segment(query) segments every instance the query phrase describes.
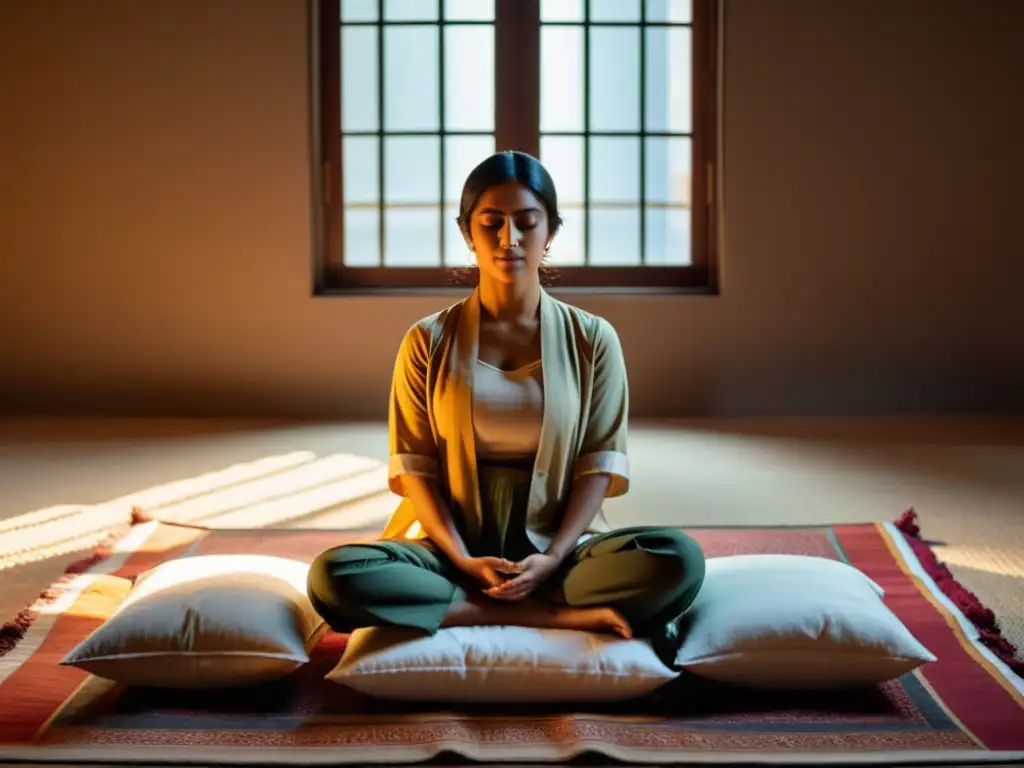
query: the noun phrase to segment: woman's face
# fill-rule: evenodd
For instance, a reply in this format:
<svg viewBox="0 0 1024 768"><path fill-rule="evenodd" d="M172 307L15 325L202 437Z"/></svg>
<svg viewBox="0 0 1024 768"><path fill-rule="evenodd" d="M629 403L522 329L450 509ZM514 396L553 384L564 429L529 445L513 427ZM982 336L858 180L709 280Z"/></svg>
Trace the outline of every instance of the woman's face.
<svg viewBox="0 0 1024 768"><path fill-rule="evenodd" d="M537 274L553 235L549 230L549 221L544 204L527 188L514 180L487 189L479 198L470 220L469 246L474 251L481 274L504 283L512 283Z"/></svg>

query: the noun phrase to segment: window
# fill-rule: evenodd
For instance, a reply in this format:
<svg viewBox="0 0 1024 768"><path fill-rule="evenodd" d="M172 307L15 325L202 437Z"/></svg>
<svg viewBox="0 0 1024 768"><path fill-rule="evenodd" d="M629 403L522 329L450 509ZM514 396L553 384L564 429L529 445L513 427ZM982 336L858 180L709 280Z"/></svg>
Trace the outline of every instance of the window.
<svg viewBox="0 0 1024 768"><path fill-rule="evenodd" d="M519 149L537 156L554 176L565 224L552 245L549 263L557 268L557 288L654 288L715 290L716 253L714 188L717 144L716 73L717 0L320 0L316 29L318 66L319 192L316 290L436 288L452 284L453 268L468 266L470 256L455 221L462 182L473 166L495 150Z"/></svg>

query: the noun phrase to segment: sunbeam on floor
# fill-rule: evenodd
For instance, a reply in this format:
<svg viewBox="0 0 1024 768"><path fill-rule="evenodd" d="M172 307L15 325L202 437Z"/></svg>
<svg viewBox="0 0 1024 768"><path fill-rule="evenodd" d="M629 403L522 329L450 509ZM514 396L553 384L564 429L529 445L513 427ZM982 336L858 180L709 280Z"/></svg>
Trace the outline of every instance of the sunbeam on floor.
<svg viewBox="0 0 1024 768"><path fill-rule="evenodd" d="M347 454L318 457L313 452L296 452L263 459L144 489L99 504L89 505L62 504L21 514L0 522L0 570L91 547L131 520L133 510L164 521L220 528L312 527L339 528L363 528L384 523L397 504L397 498L388 490L386 465L378 460Z"/></svg>
<svg viewBox="0 0 1024 768"><path fill-rule="evenodd" d="M607 501L606 510L612 525L744 526L833 524L892 520L909 506L918 509L923 534L959 580L997 614L1007 637L1019 647L1024 641L1024 422L1001 417L840 420L704 420L638 423L630 427L631 487L627 496ZM134 507L155 519L222 528L381 529L399 501L386 485L387 428L385 423L347 424L156 420L58 419L0 423L0 610L6 621L61 575L68 563L88 556L109 532L127 528Z"/></svg>

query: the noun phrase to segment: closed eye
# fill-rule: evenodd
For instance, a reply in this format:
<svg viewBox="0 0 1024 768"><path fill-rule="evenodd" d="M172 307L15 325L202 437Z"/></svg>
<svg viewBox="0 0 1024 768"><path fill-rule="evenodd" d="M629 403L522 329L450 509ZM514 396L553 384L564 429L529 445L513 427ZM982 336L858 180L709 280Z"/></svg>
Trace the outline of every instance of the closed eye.
<svg viewBox="0 0 1024 768"><path fill-rule="evenodd" d="M516 221L516 228L523 232L537 228L538 222L532 219L528 219L524 221ZM482 225L485 229L492 230L496 230L501 229L504 225L504 220L485 220Z"/></svg>

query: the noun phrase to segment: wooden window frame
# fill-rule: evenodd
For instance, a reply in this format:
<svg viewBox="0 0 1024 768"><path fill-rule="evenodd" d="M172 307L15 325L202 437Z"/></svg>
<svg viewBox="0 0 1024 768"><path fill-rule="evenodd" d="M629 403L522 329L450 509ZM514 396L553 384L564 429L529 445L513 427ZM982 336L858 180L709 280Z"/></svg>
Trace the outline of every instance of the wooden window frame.
<svg viewBox="0 0 1024 768"><path fill-rule="evenodd" d="M719 224L719 193L716 182L719 166L719 45L721 0L692 0L692 112L691 265L674 266L556 266L556 281L551 288L571 291L718 294ZM422 292L456 289L453 267L347 267L344 262L343 241L341 86L340 0L314 0L311 16L313 169L314 287L315 295ZM540 0L495 0L495 148L518 149L540 157ZM641 137L659 134L643 131L643 122L640 132L608 134ZM457 135L457 131L435 131L429 135ZM602 135L585 129L583 136ZM380 125L380 135L392 135Z"/></svg>

